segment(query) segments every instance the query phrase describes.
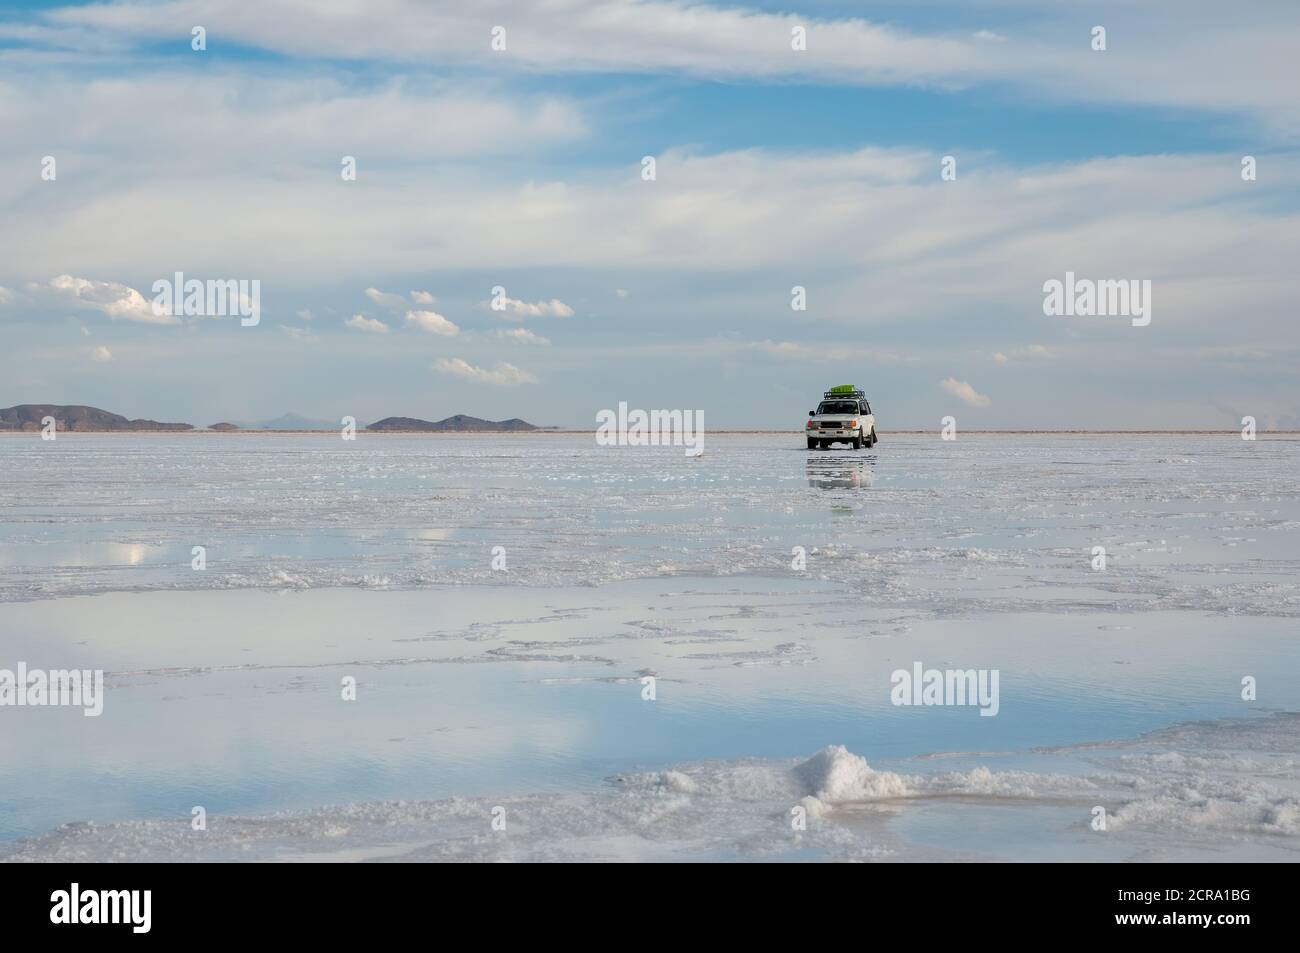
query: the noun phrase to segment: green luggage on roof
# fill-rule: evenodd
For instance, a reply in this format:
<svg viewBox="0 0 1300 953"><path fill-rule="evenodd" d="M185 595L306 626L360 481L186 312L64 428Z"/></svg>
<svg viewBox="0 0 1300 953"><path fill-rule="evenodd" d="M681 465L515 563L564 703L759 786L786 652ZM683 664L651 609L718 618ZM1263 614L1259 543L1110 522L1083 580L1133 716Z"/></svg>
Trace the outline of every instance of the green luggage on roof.
<svg viewBox="0 0 1300 953"><path fill-rule="evenodd" d="M827 393L831 394L851 396L858 391L854 385L849 385L839 385L831 388Z"/></svg>

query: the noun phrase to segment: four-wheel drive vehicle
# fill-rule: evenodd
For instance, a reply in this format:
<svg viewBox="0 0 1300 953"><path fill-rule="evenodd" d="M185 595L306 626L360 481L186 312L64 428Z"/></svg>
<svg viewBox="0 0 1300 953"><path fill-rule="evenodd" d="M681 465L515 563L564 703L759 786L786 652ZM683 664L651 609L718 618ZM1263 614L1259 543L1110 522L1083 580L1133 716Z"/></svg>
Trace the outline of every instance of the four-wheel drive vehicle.
<svg viewBox="0 0 1300 953"><path fill-rule="evenodd" d="M854 449L873 446L877 442L872 411L863 391L851 385L840 385L825 392L824 398L815 411L809 411L809 418L805 427L808 449L828 446L834 442L850 443Z"/></svg>

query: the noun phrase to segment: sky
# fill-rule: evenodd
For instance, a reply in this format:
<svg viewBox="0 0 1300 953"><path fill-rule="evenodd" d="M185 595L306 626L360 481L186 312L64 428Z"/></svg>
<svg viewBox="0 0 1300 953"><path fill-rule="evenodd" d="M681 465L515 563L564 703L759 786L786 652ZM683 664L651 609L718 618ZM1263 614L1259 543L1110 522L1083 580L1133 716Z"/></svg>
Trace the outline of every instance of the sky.
<svg viewBox="0 0 1300 953"><path fill-rule="evenodd" d="M133 417L197 423L268 420L290 411L317 419L473 416L593 429L602 408L701 409L707 429L800 428L825 388L851 382L868 392L880 429L936 429L951 414L960 429L1237 429L1248 414L1264 429L1300 429L1300 289L1300 3L1276 0L1230 5L1208 0L783 3L417 0L183 0L70 5L17 1L0 9L0 403L88 404ZM153 283L180 272L188 279L259 281L260 322L155 309ZM1149 324L1112 314L1045 314L1045 284L1070 274L1093 281L1151 282Z"/></svg>

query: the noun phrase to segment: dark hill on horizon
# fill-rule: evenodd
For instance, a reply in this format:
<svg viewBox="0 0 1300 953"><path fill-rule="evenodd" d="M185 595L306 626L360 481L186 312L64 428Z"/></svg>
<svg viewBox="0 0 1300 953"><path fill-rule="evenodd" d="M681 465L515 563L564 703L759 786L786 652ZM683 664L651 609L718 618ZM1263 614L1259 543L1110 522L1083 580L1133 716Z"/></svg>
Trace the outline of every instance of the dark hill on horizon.
<svg viewBox="0 0 1300 953"><path fill-rule="evenodd" d="M187 431L195 429L190 423L169 423L143 419L132 420L97 408L81 405L62 405L26 404L0 409L0 431L41 431L42 419L48 416L55 418L57 431L80 432L131 431Z"/></svg>
<svg viewBox="0 0 1300 953"><path fill-rule="evenodd" d="M517 418L494 422L466 415L458 414L436 422L407 417L389 417L371 424L366 429L372 431L388 431L447 432L502 431L519 432L540 430L541 428Z"/></svg>

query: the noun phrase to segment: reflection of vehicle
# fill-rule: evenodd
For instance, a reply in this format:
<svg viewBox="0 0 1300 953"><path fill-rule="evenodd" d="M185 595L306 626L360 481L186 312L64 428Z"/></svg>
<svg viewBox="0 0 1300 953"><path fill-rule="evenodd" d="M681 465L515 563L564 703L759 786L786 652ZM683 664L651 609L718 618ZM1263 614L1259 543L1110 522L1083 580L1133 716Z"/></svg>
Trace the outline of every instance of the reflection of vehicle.
<svg viewBox="0 0 1300 953"><path fill-rule="evenodd" d="M872 486L872 472L868 465L867 457L832 455L811 457L807 457L806 474L809 487L817 489L859 489Z"/></svg>
<svg viewBox="0 0 1300 953"><path fill-rule="evenodd" d="M805 427L808 450L838 442L851 444L854 449L873 446L877 441L874 425L874 416L863 391L857 389L852 385L840 385L825 392L824 397L816 411L809 411L809 419Z"/></svg>

